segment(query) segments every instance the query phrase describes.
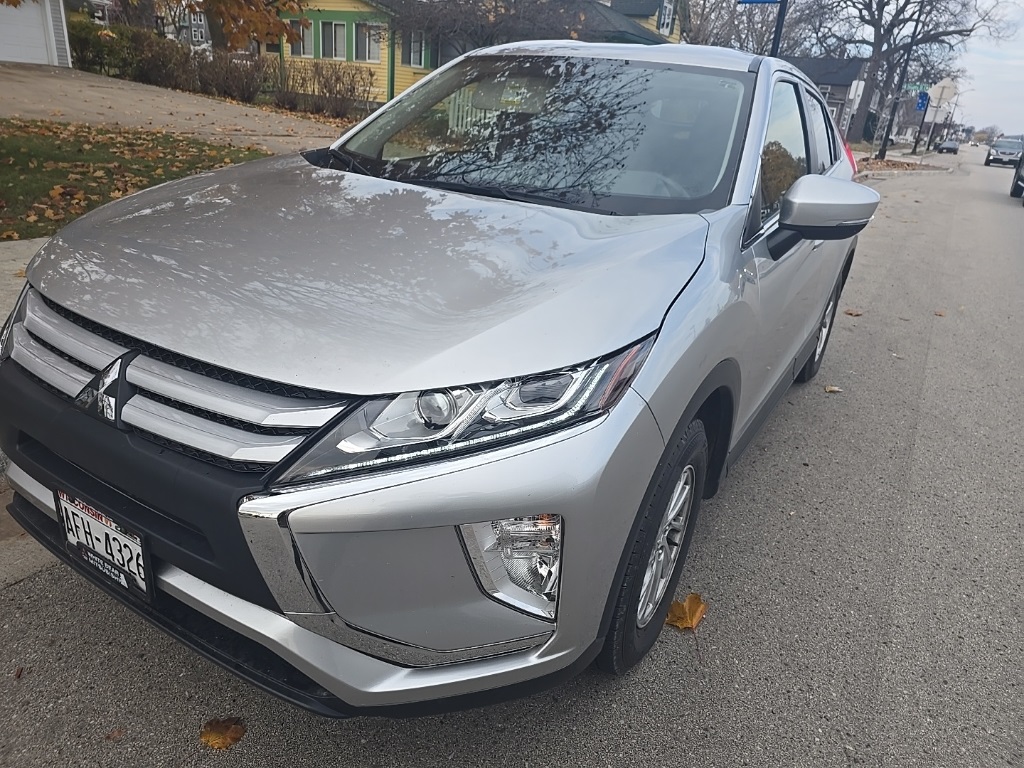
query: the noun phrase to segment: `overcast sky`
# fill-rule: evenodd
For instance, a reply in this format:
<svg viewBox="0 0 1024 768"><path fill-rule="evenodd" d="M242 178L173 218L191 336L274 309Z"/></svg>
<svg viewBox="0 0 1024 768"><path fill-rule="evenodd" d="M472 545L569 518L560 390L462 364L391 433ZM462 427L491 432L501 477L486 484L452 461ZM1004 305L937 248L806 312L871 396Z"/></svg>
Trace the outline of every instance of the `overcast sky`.
<svg viewBox="0 0 1024 768"><path fill-rule="evenodd" d="M967 70L969 79L964 82L959 105L964 115L963 122L979 129L992 124L999 126L1004 133L1024 133L1024 5L1019 0L1011 12L1018 25L1018 29L1012 40L997 43L989 39L978 38L970 40L967 45L967 52L962 59L962 64Z"/></svg>

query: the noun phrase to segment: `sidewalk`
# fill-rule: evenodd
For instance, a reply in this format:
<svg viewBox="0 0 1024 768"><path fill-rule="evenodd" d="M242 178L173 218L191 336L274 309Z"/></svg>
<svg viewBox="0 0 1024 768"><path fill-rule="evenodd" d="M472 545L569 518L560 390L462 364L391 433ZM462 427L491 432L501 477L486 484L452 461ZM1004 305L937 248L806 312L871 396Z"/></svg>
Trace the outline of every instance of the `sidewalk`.
<svg viewBox="0 0 1024 768"><path fill-rule="evenodd" d="M298 116L285 115L227 101L130 82L70 69L2 62L0 66L0 117L16 117L112 127L121 126L153 130L163 130L204 140L241 146L263 146L275 154L325 146L338 137L339 131L331 126Z"/></svg>

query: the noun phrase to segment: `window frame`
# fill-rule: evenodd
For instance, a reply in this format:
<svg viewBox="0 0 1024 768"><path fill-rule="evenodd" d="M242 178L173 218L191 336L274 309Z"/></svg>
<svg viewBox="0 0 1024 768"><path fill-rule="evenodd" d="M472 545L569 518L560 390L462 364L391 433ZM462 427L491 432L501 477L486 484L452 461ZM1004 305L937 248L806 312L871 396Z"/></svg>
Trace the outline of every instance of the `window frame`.
<svg viewBox="0 0 1024 768"><path fill-rule="evenodd" d="M822 114L825 132L825 136L829 149L829 162L825 164L825 168L819 171L813 169L819 166L820 159L817 155L817 145L815 141L810 148L814 154L810 157L812 161L812 173L819 175L828 175L835 167L841 158L835 128L829 115L827 105L823 99L815 95L811 89L805 87L801 90L803 98L806 102L804 106L805 126L808 132L805 138L810 139L814 129L809 120L811 112L807 107L813 102L817 104Z"/></svg>
<svg viewBox="0 0 1024 768"><path fill-rule="evenodd" d="M204 12L190 12L190 23L195 26L200 25L204 25L205 23Z"/></svg>
<svg viewBox="0 0 1024 768"><path fill-rule="evenodd" d="M289 21L290 26L298 31L300 36L298 41L289 43L289 52L290 56L300 58L313 58L314 54L314 32L311 24L308 28L302 24L302 19L293 19ZM307 40L305 35L309 34L309 49L307 53L306 46ZM300 51L296 54L296 46Z"/></svg>
<svg viewBox="0 0 1024 768"><path fill-rule="evenodd" d="M381 63L382 59L382 41L379 30L386 29L384 24L372 22L357 22L354 26L354 48L352 61L364 63ZM359 58L360 33L365 34L365 46L367 58ZM371 40L376 46L377 59L369 58L371 47Z"/></svg>
<svg viewBox="0 0 1024 768"><path fill-rule="evenodd" d="M326 20L320 21L320 57L324 59L344 61L348 61L348 22L344 21ZM325 42L324 29L329 26L331 30L330 40L331 42L331 56L327 57L324 53L325 49L324 40ZM339 57L337 48L338 34L337 28L341 27L341 38L343 42L343 51Z"/></svg>
<svg viewBox="0 0 1024 768"><path fill-rule="evenodd" d="M192 26L191 31L192 43L201 42L205 42L205 36L204 29L201 27Z"/></svg>
<svg viewBox="0 0 1024 768"><path fill-rule="evenodd" d="M427 37L424 31L420 30L411 32L409 36L410 49L409 52L409 66L418 69L427 69L429 60L427 45ZM415 48L417 35L420 35L419 46L419 61L412 55Z"/></svg>

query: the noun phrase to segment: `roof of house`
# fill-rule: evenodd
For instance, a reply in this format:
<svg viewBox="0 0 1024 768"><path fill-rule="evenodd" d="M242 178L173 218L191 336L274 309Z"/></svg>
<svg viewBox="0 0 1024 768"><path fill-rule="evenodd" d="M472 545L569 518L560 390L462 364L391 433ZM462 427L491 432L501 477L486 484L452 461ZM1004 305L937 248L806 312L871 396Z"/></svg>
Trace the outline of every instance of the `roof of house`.
<svg viewBox="0 0 1024 768"><path fill-rule="evenodd" d="M618 11L603 4L597 0L592 0L585 11L584 32L587 38L599 37L602 41L613 42L659 44L667 42L665 38L658 34L647 29L637 22Z"/></svg>
<svg viewBox="0 0 1024 768"><path fill-rule="evenodd" d="M781 58L799 69L817 85L844 86L849 86L861 77L861 73L866 60L857 58L844 59L821 57L797 57L783 56Z"/></svg>
<svg viewBox="0 0 1024 768"><path fill-rule="evenodd" d="M610 0L610 7L617 12L627 16L637 16L648 18L658 12L663 4L661 0Z"/></svg>

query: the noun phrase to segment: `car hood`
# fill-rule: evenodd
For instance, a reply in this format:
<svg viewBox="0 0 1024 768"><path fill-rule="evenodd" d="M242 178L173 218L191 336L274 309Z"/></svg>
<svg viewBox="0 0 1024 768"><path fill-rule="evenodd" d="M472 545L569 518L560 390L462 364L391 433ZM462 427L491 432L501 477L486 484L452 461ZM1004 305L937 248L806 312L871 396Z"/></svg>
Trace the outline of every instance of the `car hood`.
<svg viewBox="0 0 1024 768"><path fill-rule="evenodd" d="M563 367L607 354L657 329L667 309L703 260L707 223L698 215L615 217L440 191L314 166L298 155L260 161L167 183L105 206L66 227L40 250L28 269L29 282L51 300L91 320L172 351L247 374L306 387L357 394L385 393L480 382Z"/></svg>

